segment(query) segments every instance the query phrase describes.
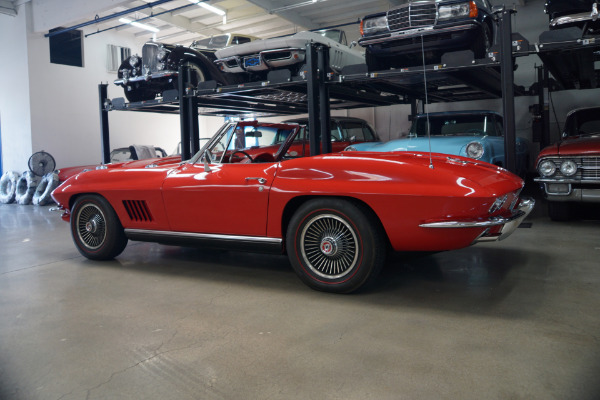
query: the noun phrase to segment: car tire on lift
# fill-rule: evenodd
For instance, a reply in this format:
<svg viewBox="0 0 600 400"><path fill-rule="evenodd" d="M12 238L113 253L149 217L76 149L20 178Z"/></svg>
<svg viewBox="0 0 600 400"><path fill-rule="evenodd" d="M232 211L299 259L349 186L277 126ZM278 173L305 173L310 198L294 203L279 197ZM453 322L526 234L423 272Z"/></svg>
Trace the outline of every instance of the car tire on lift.
<svg viewBox="0 0 600 400"><path fill-rule="evenodd" d="M108 201L102 197L97 195L83 195L76 200L72 208L70 221L72 237L79 252L88 259L99 260L109 260L119 255L126 247L128 239L125 235L124 230L116 213Z"/></svg>
<svg viewBox="0 0 600 400"><path fill-rule="evenodd" d="M35 192L38 182L37 176L30 171L25 171L18 180L16 187L15 199L18 204L25 205L31 204L33 196Z"/></svg>
<svg viewBox="0 0 600 400"><path fill-rule="evenodd" d="M287 231L286 243L288 256L295 271L302 281L313 289L333 293L349 293L367 287L375 281L384 263L387 245L383 230L377 217L370 209L360 203L343 199L326 197L311 200L300 206L291 219Z"/></svg>
<svg viewBox="0 0 600 400"><path fill-rule="evenodd" d="M59 180L57 172L51 172L44 175L38 184L33 195L32 202L35 205L41 206L46 205L54 201L51 196L52 191L59 185Z"/></svg>
<svg viewBox="0 0 600 400"><path fill-rule="evenodd" d="M17 182L19 178L19 174L13 171L7 171L1 176L0 181L0 203L9 204L15 202L15 198L16 192Z"/></svg>

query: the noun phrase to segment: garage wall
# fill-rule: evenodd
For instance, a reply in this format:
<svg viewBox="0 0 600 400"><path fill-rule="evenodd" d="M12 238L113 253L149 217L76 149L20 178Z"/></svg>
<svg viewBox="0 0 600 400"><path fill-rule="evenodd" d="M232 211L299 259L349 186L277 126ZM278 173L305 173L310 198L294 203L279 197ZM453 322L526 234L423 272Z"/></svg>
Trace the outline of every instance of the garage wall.
<svg viewBox="0 0 600 400"><path fill-rule="evenodd" d="M17 17L0 15L0 37L11 37L10 41L0 41L1 54L11 54L11 62L0 63L0 81L2 89L0 93L0 112L2 127L2 161L4 170L15 170L20 172L27 169L27 160L33 152L44 150L53 155L59 168L68 166L101 163L101 137L98 98L98 84L108 82L108 98L123 97L123 90L112 83L117 74L106 70L107 44L130 47L133 53L141 53L142 44L150 39L149 35L137 37L124 31L112 30L84 38L84 68L49 63L49 39L44 37L44 32L34 33L31 12L31 2L21 6ZM169 153L175 150L180 140L179 117L175 115L164 115L145 113L119 112L109 112L110 149L135 144L147 144L162 147ZM223 121L220 117L201 118L200 127L201 136L210 137ZM84 29L84 34L92 33L96 30L93 25Z"/></svg>
<svg viewBox="0 0 600 400"><path fill-rule="evenodd" d="M12 170L21 172L27 169L27 161L31 154L30 116L29 105L29 84L27 68L28 61L26 52L27 44L26 17L25 12L19 12L18 16L13 17L0 13L0 52L3 56L0 65L0 128L2 144L2 171ZM25 7L21 6L21 10Z"/></svg>

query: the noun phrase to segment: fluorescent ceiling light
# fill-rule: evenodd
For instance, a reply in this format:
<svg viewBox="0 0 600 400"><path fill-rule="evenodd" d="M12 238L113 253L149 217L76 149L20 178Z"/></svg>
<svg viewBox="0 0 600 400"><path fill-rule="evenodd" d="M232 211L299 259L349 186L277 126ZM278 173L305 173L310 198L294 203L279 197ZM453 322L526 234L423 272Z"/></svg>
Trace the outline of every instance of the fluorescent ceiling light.
<svg viewBox="0 0 600 400"><path fill-rule="evenodd" d="M205 2L201 2L198 0L188 0L192 3L193 3L210 11L221 16L225 16L226 12L226 11L220 9Z"/></svg>
<svg viewBox="0 0 600 400"><path fill-rule="evenodd" d="M126 18L120 18L119 21L125 24L129 24L138 28L150 31L151 32L158 33L159 29L148 25L133 21Z"/></svg>

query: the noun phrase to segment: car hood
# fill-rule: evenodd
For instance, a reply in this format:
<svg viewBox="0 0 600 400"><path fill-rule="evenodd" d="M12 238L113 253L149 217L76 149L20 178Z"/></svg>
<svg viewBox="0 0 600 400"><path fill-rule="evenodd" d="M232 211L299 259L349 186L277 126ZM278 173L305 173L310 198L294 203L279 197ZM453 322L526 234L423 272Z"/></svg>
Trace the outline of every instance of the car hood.
<svg viewBox="0 0 600 400"><path fill-rule="evenodd" d="M583 136L571 138L564 140L547 147L540 152L539 157L557 155L564 156L579 155L577 156L586 155L600 155L600 135L598 136Z"/></svg>
<svg viewBox="0 0 600 400"><path fill-rule="evenodd" d="M228 47L223 49L217 50L215 54L218 59L239 55L245 55L258 53L262 51L269 50L291 48L299 48L304 49L308 42L312 42L324 44L330 47L338 47L339 43L320 34L306 31L303 31L290 36L267 39L256 40L251 42ZM351 49L346 46L342 46L349 52L362 56L360 52Z"/></svg>
<svg viewBox="0 0 600 400"><path fill-rule="evenodd" d="M366 143L353 145L357 150L364 151L379 151L383 152L390 151L421 151L426 152L430 150L430 142L432 152L448 154L454 154L459 155L464 146L475 141L481 142L487 140L487 137L477 136L449 136L447 137L431 137L431 141L426 137L408 138L392 140L388 142L380 143Z"/></svg>

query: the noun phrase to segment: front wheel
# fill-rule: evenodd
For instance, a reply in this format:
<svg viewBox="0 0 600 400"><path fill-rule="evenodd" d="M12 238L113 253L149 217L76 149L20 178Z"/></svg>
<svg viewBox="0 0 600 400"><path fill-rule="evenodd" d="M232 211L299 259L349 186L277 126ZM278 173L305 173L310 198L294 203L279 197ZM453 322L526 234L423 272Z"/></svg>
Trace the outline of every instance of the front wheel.
<svg viewBox="0 0 600 400"><path fill-rule="evenodd" d="M349 293L372 283L379 273L385 260L386 246L382 230L374 213L366 207L347 200L334 198L322 198L308 201L297 210L289 224L286 241L288 256L295 271L302 281L315 290L337 293Z"/></svg>
<svg viewBox="0 0 600 400"><path fill-rule="evenodd" d="M95 195L86 195L77 199L71 211L71 231L74 242L77 248L82 255L90 259L97 260L104 260L111 259L119 255L125 248L128 240L125 235L124 230L113 208L103 197Z"/></svg>

